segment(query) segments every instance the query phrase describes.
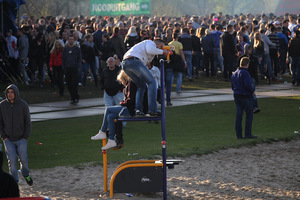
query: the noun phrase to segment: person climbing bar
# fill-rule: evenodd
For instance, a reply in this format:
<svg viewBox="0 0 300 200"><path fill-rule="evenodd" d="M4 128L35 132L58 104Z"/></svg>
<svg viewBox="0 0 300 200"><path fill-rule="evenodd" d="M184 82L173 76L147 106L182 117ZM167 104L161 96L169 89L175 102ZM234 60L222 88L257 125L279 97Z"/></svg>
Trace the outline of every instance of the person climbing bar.
<svg viewBox="0 0 300 200"><path fill-rule="evenodd" d="M122 68L137 86L136 98L135 109L135 117L144 117L142 102L146 87L148 87L148 110L150 117L157 117L162 114L158 111L156 100L157 100L157 85L155 80L153 76L146 66L146 64L151 62L156 55L169 55L169 50L163 50L164 43L161 39L157 39L153 41L149 40L145 40L137 44L131 48L125 53L124 58L122 62Z"/></svg>

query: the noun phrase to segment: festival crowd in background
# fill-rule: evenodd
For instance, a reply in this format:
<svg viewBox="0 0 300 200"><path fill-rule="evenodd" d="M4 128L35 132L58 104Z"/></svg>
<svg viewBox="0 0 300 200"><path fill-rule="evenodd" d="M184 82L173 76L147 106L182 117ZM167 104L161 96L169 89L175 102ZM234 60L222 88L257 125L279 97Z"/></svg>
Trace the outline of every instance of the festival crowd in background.
<svg viewBox="0 0 300 200"><path fill-rule="evenodd" d="M252 58L250 70L251 77L255 80L256 84L260 81L266 81L270 84L274 81L282 79L282 75L292 75L294 85L300 85L300 15L285 14L284 16L276 16L271 13L267 15L263 13L254 15L247 13L233 16L213 13L207 16L187 15L181 17L157 16L152 17L146 16L126 16L122 15L117 17L101 16L85 17L81 15L73 18L48 16L36 19L23 16L20 21L15 23L20 27L15 34L10 30L0 36L0 81L26 85L43 87L45 81L51 80L51 87L58 87L60 96L64 96L64 82L69 80L68 90L73 92L72 103L78 102L79 97L74 88L86 85L87 76L93 81L96 87L104 82L99 80L103 71L108 67L108 62L112 62L121 69L123 55L134 45L144 40L162 39L165 44L174 46L175 55L171 57L171 62L166 64L166 72L167 106L172 105L170 101L170 93L173 80L177 80L176 92L181 92L182 79L186 78L191 81L202 76L214 77L219 73L223 74L224 81L230 81L231 75L238 66L240 58L246 55ZM148 65L153 66L159 67L158 58ZM75 52L70 50L70 46L78 47ZM78 79L78 83L73 81L74 76Z"/></svg>

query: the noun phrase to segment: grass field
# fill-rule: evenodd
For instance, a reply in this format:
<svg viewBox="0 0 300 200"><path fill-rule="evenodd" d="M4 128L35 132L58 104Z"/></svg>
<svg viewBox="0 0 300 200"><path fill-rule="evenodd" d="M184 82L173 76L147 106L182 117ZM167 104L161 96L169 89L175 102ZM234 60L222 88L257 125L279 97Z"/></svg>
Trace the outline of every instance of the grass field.
<svg viewBox="0 0 300 200"><path fill-rule="evenodd" d="M273 142L281 140L290 140L300 136L293 131L300 131L300 126L299 122L300 114L300 97L295 97L291 98L277 98L259 99L259 104L262 109L260 113L254 115L253 130L253 134L258 135L259 139L245 140L237 140L235 137L234 125L235 117L235 107L234 102L209 103L179 107L167 107L166 114L167 150L168 158L176 156L184 157L191 155L199 155L232 147L238 147L246 145L253 145L264 142ZM29 155L29 164L31 169L47 168L57 166L64 166L68 165L77 166L83 163L90 162L97 164L102 163L101 141L91 141L90 136L96 134L100 127L103 115L96 116L38 122L33 123L33 128L28 147ZM108 150L108 156L109 162L119 162L132 159L149 158L159 158L161 155L161 123L157 124L144 122L128 122L127 127L123 130L125 142L125 147L119 151ZM7 170L7 165L4 163L4 169ZM39 146L37 143L43 143Z"/></svg>
<svg viewBox="0 0 300 200"><path fill-rule="evenodd" d="M168 157L180 156L199 155L232 147L238 147L246 145L253 145L264 142L272 142L282 140L289 140L300 136L293 131L300 131L300 126L299 122L300 114L300 97L293 97L289 98L279 98L259 99L259 104L262 109L260 113L254 115L253 130L253 134L258 135L260 138L253 140L236 140L234 126L235 118L235 107L234 102L229 102L209 103L179 107L167 107L166 112L167 152ZM102 122L103 115L87 117L55 120L33 123L32 134L28 142L29 166L32 169L47 168L57 166L64 166L69 165L76 166L88 162L98 164L102 162L101 141L91 141L90 137L98 132ZM108 154L109 158L109 162L120 162L125 160L145 158L160 158L161 154L161 124L148 123L144 122L128 122L127 126L124 130L125 147L118 151L109 150ZM21 96L29 103L39 103L55 101L69 100L68 94L65 90L65 97L58 97L55 89L46 84L44 88L31 88L27 86L20 86ZM230 83L222 81L222 76L219 74L217 78L201 78L191 82L184 80L183 85L183 90L219 88L230 87ZM80 88L79 92L82 98L89 98L102 97L102 90L94 88L93 84L89 83L85 88ZM286 81L290 82L290 77L286 76L281 82ZM4 168L7 172L7 161L4 161ZM5 89L6 85L0 85L2 91ZM42 146L37 144L42 142Z"/></svg>
<svg viewBox="0 0 300 200"><path fill-rule="evenodd" d="M62 97L59 96L58 89L52 88L50 82L45 82L44 86L45 87L41 88L36 85L32 87L24 85L18 85L20 92L20 96L29 104L41 103L50 102L70 100L70 97L66 87L65 88L64 96ZM182 90L200 89L213 89L220 88L231 87L230 82L225 82L222 74L219 74L215 77L207 77L203 76L199 79L195 79L191 83L187 78L183 79L183 86ZM103 97L103 92L100 87L96 88L95 87L93 82L88 81L85 87L79 87L79 94L81 99L96 98ZM287 76L283 76L283 79L278 82L274 82L274 84L286 82L291 82L291 76L289 75ZM4 91L8 84L0 83L0 91ZM259 84L262 85L267 84L267 82L260 80ZM0 96L1 97L5 97L3 92ZM173 89L175 86L173 84Z"/></svg>

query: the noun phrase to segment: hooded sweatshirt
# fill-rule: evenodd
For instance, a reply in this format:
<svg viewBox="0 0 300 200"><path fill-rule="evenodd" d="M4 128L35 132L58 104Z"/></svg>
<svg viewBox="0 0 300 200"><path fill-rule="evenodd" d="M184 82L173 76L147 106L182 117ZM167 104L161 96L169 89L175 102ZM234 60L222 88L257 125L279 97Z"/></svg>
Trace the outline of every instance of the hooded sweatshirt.
<svg viewBox="0 0 300 200"><path fill-rule="evenodd" d="M30 135L31 131L31 122L29 108L27 103L19 97L19 91L16 85L12 84L13 85L10 85L6 88L5 93L6 99L0 102L0 134L3 141L7 138L11 141L17 141L21 139L28 139ZM7 96L8 89L10 89L14 90L15 94L15 99L13 103L10 103Z"/></svg>

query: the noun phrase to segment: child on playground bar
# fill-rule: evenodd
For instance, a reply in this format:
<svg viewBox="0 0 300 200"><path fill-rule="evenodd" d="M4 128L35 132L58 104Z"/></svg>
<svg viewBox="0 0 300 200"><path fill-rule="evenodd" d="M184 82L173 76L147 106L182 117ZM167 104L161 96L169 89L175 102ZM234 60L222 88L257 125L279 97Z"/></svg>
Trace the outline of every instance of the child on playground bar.
<svg viewBox="0 0 300 200"><path fill-rule="evenodd" d="M125 99L120 102L120 106L110 106L106 108L104 115L102 126L98 133L94 136L91 137L92 140L99 140L107 138L106 133L107 127L109 130L109 138L108 142L106 146L102 147L102 150L106 150L117 146L117 144L115 140L115 124L114 120L120 115L121 116L134 116L135 112L135 101L137 88L135 84L134 84L126 73L122 70L121 70L117 78L118 81L122 83L125 87L123 91L124 93L124 98Z"/></svg>

